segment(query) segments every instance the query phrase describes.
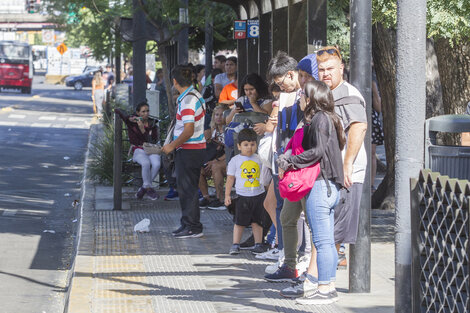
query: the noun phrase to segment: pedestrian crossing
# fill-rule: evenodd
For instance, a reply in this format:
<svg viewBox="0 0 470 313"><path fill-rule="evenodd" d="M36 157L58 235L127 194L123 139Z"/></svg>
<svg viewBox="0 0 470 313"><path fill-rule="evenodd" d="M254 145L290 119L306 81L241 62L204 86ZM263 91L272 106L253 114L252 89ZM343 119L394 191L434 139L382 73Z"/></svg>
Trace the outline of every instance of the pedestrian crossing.
<svg viewBox="0 0 470 313"><path fill-rule="evenodd" d="M4 115L0 114L0 126L5 126L12 127L16 126L23 127L46 128L55 128L78 129L88 129L93 121L92 117L88 116L64 116L64 114L49 115L26 114L16 113L10 113Z"/></svg>

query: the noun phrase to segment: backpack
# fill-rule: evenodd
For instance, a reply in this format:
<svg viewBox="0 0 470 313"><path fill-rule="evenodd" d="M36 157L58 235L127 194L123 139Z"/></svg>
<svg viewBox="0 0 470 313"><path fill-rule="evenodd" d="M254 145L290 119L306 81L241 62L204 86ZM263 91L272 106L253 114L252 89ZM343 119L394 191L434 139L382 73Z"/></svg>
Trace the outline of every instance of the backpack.
<svg viewBox="0 0 470 313"><path fill-rule="evenodd" d="M284 173L284 177L279 182L279 192L282 198L288 199L290 201L295 202L299 201L309 193L321 171L319 160L318 162L304 168L288 170ZM301 144L304 136L304 128L302 127L295 131L294 135L286 146L292 148L293 155L297 155L302 153L303 149Z"/></svg>
<svg viewBox="0 0 470 313"><path fill-rule="evenodd" d="M253 128L253 124L250 120L246 119L245 120L244 122L235 122L233 121L228 124L224 132L224 137L225 145L229 147L229 148L233 148L235 145L236 138L238 133L243 129L248 128Z"/></svg>

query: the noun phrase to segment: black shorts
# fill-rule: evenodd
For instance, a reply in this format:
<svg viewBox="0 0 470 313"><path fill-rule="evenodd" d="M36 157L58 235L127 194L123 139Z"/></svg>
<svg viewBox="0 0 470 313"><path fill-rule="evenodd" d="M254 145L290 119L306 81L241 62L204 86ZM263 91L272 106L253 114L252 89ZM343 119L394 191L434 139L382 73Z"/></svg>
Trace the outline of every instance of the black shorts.
<svg viewBox="0 0 470 313"><path fill-rule="evenodd" d="M265 192L259 195L251 197L239 196L236 202L236 206L234 218L234 224L241 226L248 226L252 224L252 223L256 223L261 226L262 226L264 206L263 204L266 194Z"/></svg>
<svg viewBox="0 0 470 313"><path fill-rule="evenodd" d="M343 189L340 192L340 199L338 204L336 205L334 215L335 220L334 231L335 243L338 244L344 243L355 244L357 237L359 217L359 213L362 194L363 184L361 183L353 183L349 190Z"/></svg>

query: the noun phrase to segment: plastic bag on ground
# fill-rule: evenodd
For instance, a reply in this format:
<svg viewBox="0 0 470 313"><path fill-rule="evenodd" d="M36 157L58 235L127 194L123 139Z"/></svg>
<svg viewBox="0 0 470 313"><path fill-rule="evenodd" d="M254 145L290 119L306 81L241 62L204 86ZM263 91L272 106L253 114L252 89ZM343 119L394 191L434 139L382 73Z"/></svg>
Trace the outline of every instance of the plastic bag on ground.
<svg viewBox="0 0 470 313"><path fill-rule="evenodd" d="M141 232L139 233L149 232L150 219L146 218L142 220L134 226L134 232Z"/></svg>

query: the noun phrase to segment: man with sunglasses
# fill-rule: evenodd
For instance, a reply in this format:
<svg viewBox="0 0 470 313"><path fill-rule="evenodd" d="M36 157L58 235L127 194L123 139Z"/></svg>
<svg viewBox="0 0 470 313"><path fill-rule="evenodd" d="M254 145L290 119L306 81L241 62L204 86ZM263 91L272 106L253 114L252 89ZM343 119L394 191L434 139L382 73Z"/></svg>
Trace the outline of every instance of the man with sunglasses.
<svg viewBox="0 0 470 313"><path fill-rule="evenodd" d="M335 207L335 242L338 248L341 243L346 243L353 244L356 242L359 216L359 211L363 185L367 164L367 157L363 141L367 130L367 116L364 98L356 88L347 82L343 80L343 74L344 68L340 51L335 47L329 46L317 51L317 58L319 79L327 84L332 91L335 102L335 110L342 120L343 125L347 138L347 142L343 152L344 183L346 188L341 191L340 203ZM346 266L346 259L344 254L339 254L338 264Z"/></svg>

